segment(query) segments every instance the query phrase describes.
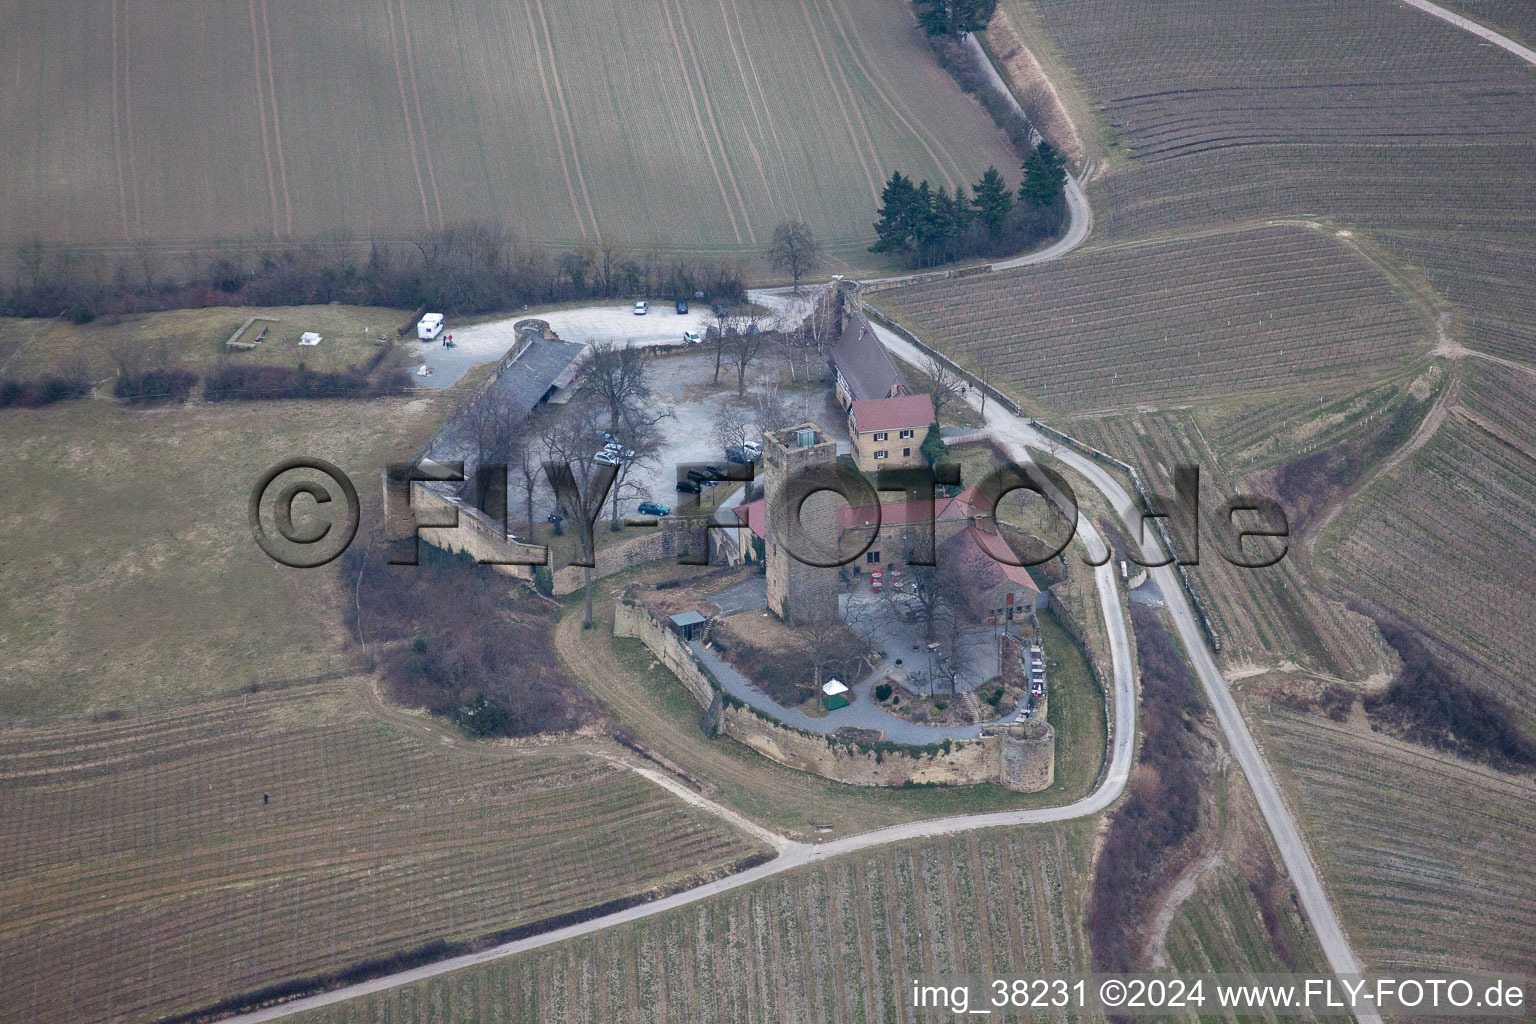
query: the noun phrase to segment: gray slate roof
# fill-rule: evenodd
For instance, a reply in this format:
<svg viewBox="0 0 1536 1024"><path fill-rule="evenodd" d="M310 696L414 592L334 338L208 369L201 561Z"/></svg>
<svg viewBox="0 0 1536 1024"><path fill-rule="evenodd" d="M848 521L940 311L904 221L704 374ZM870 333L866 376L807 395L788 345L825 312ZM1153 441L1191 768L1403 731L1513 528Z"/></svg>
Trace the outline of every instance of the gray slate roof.
<svg viewBox="0 0 1536 1024"><path fill-rule="evenodd" d="M569 383L570 378L566 373L581 356L586 346L570 342L554 341L536 337L530 343L527 349L505 368L492 387L493 393L523 413L531 412L555 384Z"/></svg>
<svg viewBox="0 0 1536 1024"><path fill-rule="evenodd" d="M847 385L855 401L878 399L908 392L904 378L891 356L862 315L855 313L848 317L842 332L830 351L831 359Z"/></svg>

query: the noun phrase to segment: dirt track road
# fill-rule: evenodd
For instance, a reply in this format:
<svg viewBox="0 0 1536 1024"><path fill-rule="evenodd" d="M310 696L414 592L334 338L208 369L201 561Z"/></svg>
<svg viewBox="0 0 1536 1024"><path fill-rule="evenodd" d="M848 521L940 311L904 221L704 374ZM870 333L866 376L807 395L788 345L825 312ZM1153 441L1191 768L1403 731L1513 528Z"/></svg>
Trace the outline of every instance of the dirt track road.
<svg viewBox="0 0 1536 1024"><path fill-rule="evenodd" d="M1444 8L1427 0L1402 0L1406 4L1447 22L1509 52L1524 61L1536 67L1536 52L1529 48L1472 20Z"/></svg>

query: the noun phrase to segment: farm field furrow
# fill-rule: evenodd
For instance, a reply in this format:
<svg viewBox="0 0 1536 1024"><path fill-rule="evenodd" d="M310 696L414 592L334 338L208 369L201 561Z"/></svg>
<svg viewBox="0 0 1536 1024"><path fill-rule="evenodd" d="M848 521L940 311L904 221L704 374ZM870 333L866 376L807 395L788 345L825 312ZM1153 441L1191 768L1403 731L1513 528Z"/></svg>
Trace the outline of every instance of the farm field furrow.
<svg viewBox="0 0 1536 1024"><path fill-rule="evenodd" d="M1536 895L1529 884L1528 852L1536 842L1536 790L1529 780L1462 763L1374 734L1357 718L1344 725L1276 709L1261 717L1276 764L1290 777L1293 791L1309 827L1306 831L1326 866L1343 915L1369 967L1379 970L1529 969L1536 961Z"/></svg>
<svg viewBox="0 0 1536 1024"><path fill-rule="evenodd" d="M1522 0L1440 0L1439 5L1471 19L1527 45L1536 44L1536 9Z"/></svg>
<svg viewBox="0 0 1536 1024"><path fill-rule="evenodd" d="M1274 566L1252 569L1235 566L1222 557L1212 538L1218 524L1221 501L1240 490L1206 444L1191 412L1181 411L1079 421L1071 426L1072 433L1138 467L1157 494L1173 495L1172 470L1177 464L1196 465L1201 468L1202 530L1199 565L1189 569L1196 590L1212 616L1223 643L1222 656L1227 664L1290 660L1337 677L1362 678L1374 671L1378 659L1368 641L1368 622L1318 592L1303 576L1294 557L1286 557Z"/></svg>
<svg viewBox="0 0 1536 1024"><path fill-rule="evenodd" d="M1529 583L1536 575L1536 510L1530 500L1536 473L1536 378L1531 373L1469 360L1461 400L1429 442L1340 515L1318 542L1318 557L1354 590L1501 675L1506 696L1524 707L1532 699L1536 651L1510 634L1525 635L1536 614Z"/></svg>
<svg viewBox="0 0 1536 1024"><path fill-rule="evenodd" d="M1536 261L1536 183L1528 171L1536 162L1536 83L1527 64L1476 37L1406 5L1285 2L1136 4L1118 0L1011 0L1026 8L1101 105L1104 125L1125 157L1094 181L1091 190L1102 239L1141 239L1164 232L1290 217L1318 218L1350 230L1370 232L1464 313L1467 343L1519 360L1536 358L1536 324L1525 267ZM1468 0L1456 9L1530 41L1530 6L1503 0Z"/></svg>
<svg viewBox="0 0 1536 1024"><path fill-rule="evenodd" d="M1048 266L917 285L874 294L874 304L1026 402L1049 410L1082 411L1241 393L1272 394L1380 375L1428 346L1431 327L1376 269L1340 241L1306 227L1279 226L1079 254Z"/></svg>
<svg viewBox="0 0 1536 1024"><path fill-rule="evenodd" d="M214 0L189 13L180 7L104 4L79 13L48 5L6 4L5 65L17 69L0 116L0 128L14 141L0 161L8 186L0 203L0 237L124 248L141 239L168 246L255 236L402 238L465 220L494 220L525 241L563 248L606 231L633 247L757 255L780 220L803 216L840 263L869 267L877 187L894 169L948 184L975 180L990 163L1017 175L1017 159L976 102L962 94L927 52L908 12L881 0L658 0L570 5L545 0L343 3L303 7L257 0Z"/></svg>
<svg viewBox="0 0 1536 1024"><path fill-rule="evenodd" d="M965 973L1064 974L1088 969L1080 915L1092 829L1082 824L1059 827L1001 831L889 848L841 858L740 889L706 902L579 940L361 998L295 1018L307 1022L434 1019L464 1021L713 1022L815 1020L904 1021L911 983L919 975L949 977Z"/></svg>
<svg viewBox="0 0 1536 1024"><path fill-rule="evenodd" d="M714 819L693 811L640 777L590 759L537 751L513 757L451 749L360 712L353 688L333 684L261 692L160 713L148 710L0 729L0 831L11 838L0 866L0 993L0 1021L147 1020L252 990L445 939L463 939L539 920L711 871L752 852L752 846Z"/></svg>

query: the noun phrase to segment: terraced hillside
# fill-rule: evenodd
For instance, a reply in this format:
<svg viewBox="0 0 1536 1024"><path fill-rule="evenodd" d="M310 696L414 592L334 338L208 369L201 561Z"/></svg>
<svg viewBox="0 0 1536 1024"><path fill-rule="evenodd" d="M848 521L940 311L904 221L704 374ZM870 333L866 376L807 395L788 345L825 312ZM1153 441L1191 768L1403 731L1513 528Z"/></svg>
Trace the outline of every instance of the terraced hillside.
<svg viewBox="0 0 1536 1024"><path fill-rule="evenodd" d="M1536 357L1536 296L1525 273L1536 253L1536 72L1517 58L1435 18L1401 4L1246 0L1217 4L1189 0L1153 6L1118 0L1011 0L1029 7L1102 105L1103 116L1132 159L1097 182L1093 195L1105 237L1130 238L1194 226L1223 225L1279 216L1320 217L1370 234L1398 256L1420 268L1437 291L1458 305L1470 343L1510 356ZM1528 19L1528 4L1474 0L1499 16Z"/></svg>
<svg viewBox="0 0 1536 1024"><path fill-rule="evenodd" d="M1536 841L1536 788L1531 781L1456 762L1369 732L1364 726L1341 725L1276 709L1265 721L1277 762L1291 778L1312 843L1326 866L1347 927L1371 968L1385 970L1529 969L1536 961L1536 895L1529 882L1528 852Z"/></svg>
<svg viewBox="0 0 1536 1024"><path fill-rule="evenodd" d="M380 1020L682 1022L905 1020L904 998L918 975L949 977L970 972L1033 977L1087 970L1088 956L1079 918L1091 832L1082 826L989 832L849 856L741 889L707 902L563 945L447 975L295 1018L304 1022Z"/></svg>
<svg viewBox="0 0 1536 1024"><path fill-rule="evenodd" d="M1138 467L1159 494L1173 495L1172 471L1179 464L1201 467L1202 531L1199 565L1189 568L1191 579L1221 638L1223 660L1229 664L1290 660L1329 675L1360 679L1376 671L1381 659L1374 626L1310 584L1294 554L1267 568L1244 568L1230 564L1214 543L1222 500L1243 490L1222 468L1221 461L1206 442L1194 413L1184 410L1078 421L1071 428L1080 437Z"/></svg>
<svg viewBox="0 0 1536 1024"><path fill-rule="evenodd" d="M628 772L588 759L544 753L518 757L446 748L435 739L368 717L353 687L331 684L263 692L161 712L140 711L0 729L0 830L8 839L0 865L0 1021L149 1020L280 982L451 939L471 938L692 878L753 852L731 830Z"/></svg>
<svg viewBox="0 0 1536 1024"><path fill-rule="evenodd" d="M1389 609L1495 673L1508 697L1527 709L1536 693L1536 649L1523 640L1536 617L1530 582L1536 575L1536 502L1536 375L1527 370L1469 359L1461 397L1430 442L1381 480L1357 505L1347 508L1318 542L1318 558L1350 588Z"/></svg>
<svg viewBox="0 0 1536 1024"><path fill-rule="evenodd" d="M251 236L399 238L467 219L498 221L523 240L562 247L606 231L636 249L656 243L674 249L760 253L778 220L800 215L845 260L868 265L878 185L896 169L938 182L974 181L989 163L1016 173L1017 160L980 108L957 89L930 57L907 11L885 0L605 0L575 5L536 0L439 4L417 0L296 6L260 0L214 0L194 6L103 3L83 11L5 0L0 58L14 72L0 116L0 133L14 142L1 154L0 240L30 237L122 247L141 238L167 244Z"/></svg>
<svg viewBox="0 0 1536 1024"><path fill-rule="evenodd" d="M1348 243L1309 226L1283 225L1083 252L1053 264L915 285L873 295L874 303L1026 402L1046 410L1081 411L1239 394L1270 397L1376 377L1428 347L1433 332L1426 317Z"/></svg>

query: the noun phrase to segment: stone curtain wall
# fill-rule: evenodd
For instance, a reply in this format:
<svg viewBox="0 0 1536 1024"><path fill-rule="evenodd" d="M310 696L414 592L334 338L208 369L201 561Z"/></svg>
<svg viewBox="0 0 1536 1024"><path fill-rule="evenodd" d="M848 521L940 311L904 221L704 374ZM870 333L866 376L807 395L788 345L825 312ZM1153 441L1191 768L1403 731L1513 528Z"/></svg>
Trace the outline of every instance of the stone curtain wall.
<svg viewBox="0 0 1536 1024"><path fill-rule="evenodd" d="M906 748L866 750L852 744L785 726L737 703L724 704L714 680L679 636L625 593L616 603L614 635L640 639L657 659L674 673L708 715L712 734L724 734L782 764L846 784L866 786L900 786L906 783L964 785L993 782L1024 792L1042 791L1052 785L1054 766L1054 733L1044 722L1029 729L1027 738L1004 733L950 744L949 750Z"/></svg>

